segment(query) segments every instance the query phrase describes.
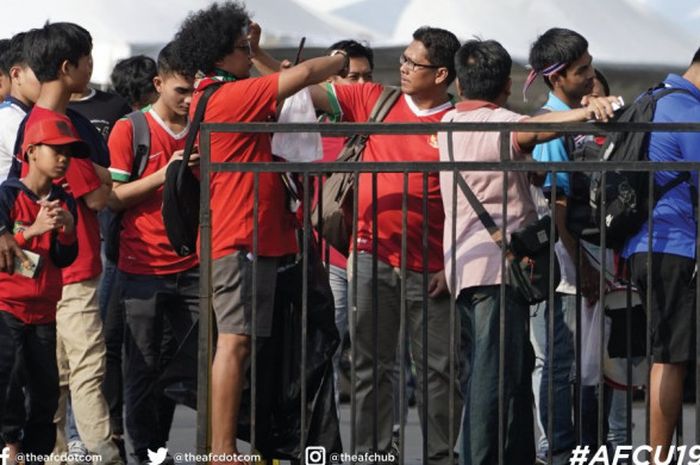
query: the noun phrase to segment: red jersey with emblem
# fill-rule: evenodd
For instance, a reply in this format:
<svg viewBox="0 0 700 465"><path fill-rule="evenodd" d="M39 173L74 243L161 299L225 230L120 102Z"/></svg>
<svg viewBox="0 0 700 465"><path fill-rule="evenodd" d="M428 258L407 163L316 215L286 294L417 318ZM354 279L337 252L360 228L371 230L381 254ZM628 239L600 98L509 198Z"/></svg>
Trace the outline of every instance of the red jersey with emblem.
<svg viewBox="0 0 700 465"><path fill-rule="evenodd" d="M0 311L8 312L26 324L47 324L55 322L57 302L61 299L63 282L60 268L68 266L75 260L78 249L75 232L68 235L61 232L51 231L32 238L28 241L24 240L23 232L34 223L40 210L39 197L25 186L20 180L15 178L5 181L0 187L0 224L13 233L20 247L37 254L41 257L38 274L33 278L26 277L16 272L11 275L0 271ZM59 185L54 185L46 201L59 200L61 207L76 215L75 202ZM71 163L77 160L72 158Z"/></svg>
<svg viewBox="0 0 700 465"><path fill-rule="evenodd" d="M442 244L444 215L439 183L439 173L429 173L427 186L428 218L423 217L423 173L409 173L408 179L407 257L406 262L408 270L422 271L425 266L429 272L437 272L444 268ZM377 242L379 258L395 267L401 266L402 204L404 177L403 173L377 173ZM370 135L363 154L363 162L435 162L440 161L436 135L416 134ZM344 121L366 122L383 89L382 85L374 83L332 86ZM384 121L390 123L431 123L440 122L443 115L454 106L449 102L429 110L420 110L407 95L403 94L389 111ZM358 198L358 250L372 252L372 174L360 174ZM428 263L424 264L422 238L424 221L428 222Z"/></svg>
<svg viewBox="0 0 700 465"><path fill-rule="evenodd" d="M253 235L254 177L252 173L212 173L211 180L212 255L215 260L238 250L253 251ZM265 122L276 114L279 72L265 77L244 79L225 83L211 96L207 104L204 121L220 123ZM258 255L272 257L296 253L297 249L295 234L296 222L294 215L287 209L286 193L279 173L259 173ZM211 137L211 161L215 163L226 162L272 162L271 134L215 133ZM211 78L205 78L197 83L189 113L194 114L203 90L215 81Z"/></svg>
<svg viewBox="0 0 700 465"><path fill-rule="evenodd" d="M63 284L70 284L96 278L102 273L102 266L100 252L101 246L99 224L96 211L90 209L81 198L85 195L99 188L102 184L90 159L72 158L65 177L55 180L56 184L61 185L76 201L77 214L76 223L76 233L79 245L78 256L71 266L63 269ZM23 128L29 126L32 120L44 118L46 113L52 114L52 111L35 105L28 116ZM22 163L22 176L25 176L28 169L28 163Z"/></svg>
<svg viewBox="0 0 700 465"><path fill-rule="evenodd" d="M177 273L190 269L198 264L197 257L193 255L182 257L176 254L167 237L161 211L164 187L160 186L156 191L148 195L143 201L126 209L123 214L120 238L118 269L127 273L149 275L163 275ZM187 128L176 135L166 125L152 107L145 110L150 134L150 152L146 166L141 178L147 177L167 165L174 152L184 148ZM111 162L110 171L114 182L125 183L129 181L134 157L132 144L133 130L129 120L121 119L115 125L109 137L109 144Z"/></svg>

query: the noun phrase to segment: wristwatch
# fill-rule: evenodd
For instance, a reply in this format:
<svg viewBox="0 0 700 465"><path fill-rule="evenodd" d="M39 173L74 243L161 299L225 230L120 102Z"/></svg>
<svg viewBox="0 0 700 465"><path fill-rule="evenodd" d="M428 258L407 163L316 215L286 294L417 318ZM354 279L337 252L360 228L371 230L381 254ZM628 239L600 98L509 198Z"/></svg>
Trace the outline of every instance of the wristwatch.
<svg viewBox="0 0 700 465"><path fill-rule="evenodd" d="M350 58L347 52L343 50L339 49L334 49L336 50L331 51L330 56L334 56L338 54L342 54L343 55L345 59L343 67L337 74L342 78L346 77L349 71L349 68Z"/></svg>

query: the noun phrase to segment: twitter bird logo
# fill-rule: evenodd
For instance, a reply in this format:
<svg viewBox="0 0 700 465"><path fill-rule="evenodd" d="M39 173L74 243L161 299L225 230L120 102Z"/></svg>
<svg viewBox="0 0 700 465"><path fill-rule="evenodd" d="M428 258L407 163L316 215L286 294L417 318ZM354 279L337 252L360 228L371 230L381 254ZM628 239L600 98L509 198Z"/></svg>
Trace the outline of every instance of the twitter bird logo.
<svg viewBox="0 0 700 465"><path fill-rule="evenodd" d="M148 452L149 465L161 465L165 461L167 454L168 449L161 447L155 452L149 449L148 448L147 454Z"/></svg>

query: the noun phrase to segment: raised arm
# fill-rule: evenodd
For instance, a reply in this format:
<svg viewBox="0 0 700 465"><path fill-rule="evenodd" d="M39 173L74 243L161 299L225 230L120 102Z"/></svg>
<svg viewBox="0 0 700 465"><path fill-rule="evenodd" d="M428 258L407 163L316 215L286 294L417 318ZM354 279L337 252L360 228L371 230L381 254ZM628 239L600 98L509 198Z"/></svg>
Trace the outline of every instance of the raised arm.
<svg viewBox="0 0 700 465"><path fill-rule="evenodd" d="M591 119L606 122L614 115L613 104L618 102L620 98L611 96L609 97L590 97L586 98L587 106L567 111L557 111L546 113L529 118L523 122L530 123L555 123L578 122L586 121ZM555 132L518 132L515 137L522 150L527 152L532 150L537 145L546 142L561 136Z"/></svg>
<svg viewBox="0 0 700 465"><path fill-rule="evenodd" d="M315 108L323 110L330 110L328 101L325 89L321 86L311 86L324 81L332 76L340 74L347 69L349 59L346 53L340 51L334 55L314 58L282 71L279 78L278 102L294 94L304 88L310 86L312 98Z"/></svg>

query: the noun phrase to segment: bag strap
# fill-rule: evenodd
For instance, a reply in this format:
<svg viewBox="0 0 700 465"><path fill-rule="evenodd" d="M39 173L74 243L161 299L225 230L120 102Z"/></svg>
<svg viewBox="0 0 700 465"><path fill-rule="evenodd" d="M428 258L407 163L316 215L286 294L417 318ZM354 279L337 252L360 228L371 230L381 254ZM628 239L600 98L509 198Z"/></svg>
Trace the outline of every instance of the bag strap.
<svg viewBox="0 0 700 465"><path fill-rule="evenodd" d="M384 120L388 113L400 96L401 92L399 88L392 86L385 86L378 99L375 103L366 122L380 122ZM358 161L368 140L369 136L365 134L356 134L348 139L341 154L351 154L343 161ZM352 146L357 146L356 150L350 152L345 150Z"/></svg>
<svg viewBox="0 0 700 465"><path fill-rule="evenodd" d="M207 103L212 94L225 82L214 82L204 89L203 94L198 103L195 112L187 137L183 157L183 161L180 165L178 172L178 183L180 183L187 167L194 144L197 135L199 131L199 127L203 119Z"/></svg>
<svg viewBox="0 0 700 465"><path fill-rule="evenodd" d="M399 88L391 86L384 87L380 96L370 113L368 120L368 122L380 122L384 120L390 110L396 102L401 94L401 92Z"/></svg>
<svg viewBox="0 0 700 465"><path fill-rule="evenodd" d="M477 215L479 219L488 232L494 242L501 248L503 247L503 237L500 229L495 223L491 215L486 210L483 205L476 196L462 176L457 172L455 177L458 185ZM448 146L448 155L451 162L454 162L453 145L451 142ZM453 118L449 121L452 122Z"/></svg>
<svg viewBox="0 0 700 465"><path fill-rule="evenodd" d="M130 121L132 129L132 152L134 156L132 166L131 173L129 177L129 183L140 178L144 172L146 167L150 150L150 132L144 111L137 110L126 115L126 118Z"/></svg>

